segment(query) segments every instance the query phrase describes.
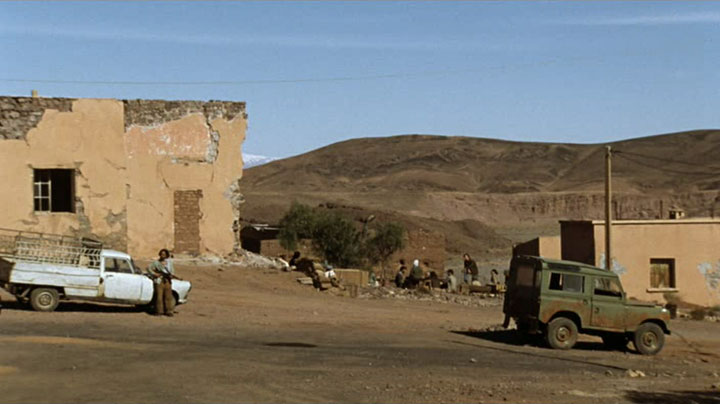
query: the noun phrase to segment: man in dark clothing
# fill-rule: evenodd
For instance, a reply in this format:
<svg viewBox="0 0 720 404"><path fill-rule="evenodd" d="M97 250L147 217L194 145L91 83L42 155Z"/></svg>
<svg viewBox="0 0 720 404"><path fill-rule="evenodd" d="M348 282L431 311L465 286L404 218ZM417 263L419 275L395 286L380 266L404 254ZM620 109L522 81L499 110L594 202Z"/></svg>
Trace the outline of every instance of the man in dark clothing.
<svg viewBox="0 0 720 404"><path fill-rule="evenodd" d="M400 259L399 262L399 267L395 277L395 285L399 288L403 287L404 281L405 283L405 272L407 268L406 267L404 259Z"/></svg>
<svg viewBox="0 0 720 404"><path fill-rule="evenodd" d="M472 260L469 254L465 253L463 256L465 273L465 282L471 285L473 281L477 281L479 279L478 272L478 268L476 262Z"/></svg>
<svg viewBox="0 0 720 404"><path fill-rule="evenodd" d="M291 271L297 269L297 265L299 260L300 260L301 253L299 251L295 251L293 254L293 255L288 264L289 266Z"/></svg>

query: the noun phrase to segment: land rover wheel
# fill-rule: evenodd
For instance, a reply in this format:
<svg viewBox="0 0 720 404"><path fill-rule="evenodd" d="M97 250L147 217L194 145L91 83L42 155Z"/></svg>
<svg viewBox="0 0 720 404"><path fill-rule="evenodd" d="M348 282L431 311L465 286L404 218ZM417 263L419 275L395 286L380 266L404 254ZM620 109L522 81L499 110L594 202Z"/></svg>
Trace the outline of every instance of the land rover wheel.
<svg viewBox="0 0 720 404"><path fill-rule="evenodd" d="M558 317L548 323L546 334L546 339L549 346L554 349L570 349L575 345L578 335L578 330L576 324L571 320L565 317Z"/></svg>
<svg viewBox="0 0 720 404"><path fill-rule="evenodd" d="M629 341L627 336L625 334L613 333L611 334L606 334L602 336L603 343L607 348L617 350L623 350L626 348Z"/></svg>
<svg viewBox="0 0 720 404"><path fill-rule="evenodd" d="M638 327L634 334L633 343L638 352L644 355L653 355L658 353L664 346L664 333L660 326L654 323L644 323Z"/></svg>
<svg viewBox="0 0 720 404"><path fill-rule="evenodd" d="M59 294L57 290L52 288L37 288L32 291L30 298L30 302L33 309L37 311L49 312L54 311L57 307L59 303Z"/></svg>

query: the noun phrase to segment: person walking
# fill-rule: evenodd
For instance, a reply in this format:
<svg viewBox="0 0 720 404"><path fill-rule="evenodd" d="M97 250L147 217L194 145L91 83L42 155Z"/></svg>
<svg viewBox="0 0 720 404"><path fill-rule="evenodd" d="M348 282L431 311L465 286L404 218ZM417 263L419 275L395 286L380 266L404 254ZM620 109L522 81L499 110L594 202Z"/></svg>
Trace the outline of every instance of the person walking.
<svg viewBox="0 0 720 404"><path fill-rule="evenodd" d="M159 252L159 258L151 263L148 269L149 275L153 278L154 286L154 307L156 315L160 315L173 316L175 300L172 294L172 279L174 276L174 270L172 261L168 250L163 248Z"/></svg>
<svg viewBox="0 0 720 404"><path fill-rule="evenodd" d="M463 256L465 274L464 279L467 284L471 284L479 279L478 272L478 267L476 263L470 256L467 252Z"/></svg>

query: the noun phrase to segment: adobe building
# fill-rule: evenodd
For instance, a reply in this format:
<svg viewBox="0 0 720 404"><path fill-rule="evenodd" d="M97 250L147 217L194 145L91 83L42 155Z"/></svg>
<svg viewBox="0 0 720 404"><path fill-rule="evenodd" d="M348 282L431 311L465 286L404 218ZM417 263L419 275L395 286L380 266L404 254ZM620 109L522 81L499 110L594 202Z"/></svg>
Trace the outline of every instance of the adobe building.
<svg viewBox="0 0 720 404"><path fill-rule="evenodd" d="M523 243L515 244L513 247L513 256L523 255L536 256L553 259L561 259L561 240L560 236L541 236Z"/></svg>
<svg viewBox="0 0 720 404"><path fill-rule="evenodd" d="M10 97L0 97L0 181L4 203L0 216L0 227L23 230L76 235L100 239L110 248L126 251L138 258L152 258L162 246L169 248L178 254L223 256L232 252L237 240L235 232L242 198L238 182L242 174L241 145L245 138L247 119L244 102L89 99Z"/></svg>
<svg viewBox="0 0 720 404"><path fill-rule="evenodd" d="M678 220L620 220L612 222L612 271L619 275L629 297L658 302L679 301L704 306L713 306L720 303L720 219L682 219ZM577 261L605 268L605 222L601 220L581 220L577 221L561 221L561 259Z"/></svg>

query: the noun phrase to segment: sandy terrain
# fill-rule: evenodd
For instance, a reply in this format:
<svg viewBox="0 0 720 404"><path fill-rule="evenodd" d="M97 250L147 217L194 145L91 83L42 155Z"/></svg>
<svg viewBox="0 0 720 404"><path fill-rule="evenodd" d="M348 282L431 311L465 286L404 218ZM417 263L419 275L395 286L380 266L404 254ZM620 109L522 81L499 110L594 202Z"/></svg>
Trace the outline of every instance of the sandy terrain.
<svg viewBox="0 0 720 404"><path fill-rule="evenodd" d="M6 298L0 321L0 389L3 402L121 402L125 403L242 402L439 402L645 403L670 402L720 403L720 376L720 324L679 320L670 324L674 334L668 337L665 350L655 357L605 350L598 339L585 337L573 351L555 351L528 343L511 331L481 331L502 322L501 299L486 299L471 307L458 304L396 299L356 299L317 292L296 282L296 274L213 265L179 268L181 276L194 282L189 303L178 307L175 318L153 317L137 309L118 306L66 303L53 313L28 312ZM627 369L643 371L645 377L628 377Z"/></svg>

